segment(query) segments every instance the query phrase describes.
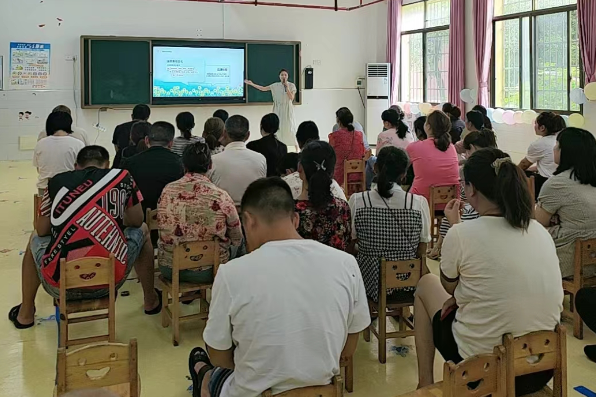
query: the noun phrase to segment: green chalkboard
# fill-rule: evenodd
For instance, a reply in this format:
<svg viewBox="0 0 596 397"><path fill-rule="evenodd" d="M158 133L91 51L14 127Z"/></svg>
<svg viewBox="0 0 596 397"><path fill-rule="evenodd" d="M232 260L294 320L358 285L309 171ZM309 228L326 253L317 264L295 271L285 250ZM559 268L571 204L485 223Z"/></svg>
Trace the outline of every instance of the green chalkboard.
<svg viewBox="0 0 596 397"><path fill-rule="evenodd" d="M279 81L279 71L284 68L290 72L290 79L297 87L301 87L300 42L268 42L209 40L192 40L145 38L123 38L115 37L81 36L82 78L82 102L84 108L95 108L104 106L127 107L140 103L152 104L152 77L151 54L153 44L165 45L170 43L174 46L183 44L209 46L219 43L226 42L235 47L246 46L246 77L261 85L268 85ZM272 99L270 92L263 93L249 86L246 97L246 104L271 103ZM300 103L300 89L294 102ZM184 103L178 103L166 106L178 106Z"/></svg>
<svg viewBox="0 0 596 397"><path fill-rule="evenodd" d="M281 69L285 69L289 71L289 80L295 83L298 89L300 86L299 78L300 74L296 72L300 69L296 61L296 50L294 45L280 44L258 44L248 44L247 69L247 78L251 80L256 84L266 86L279 81L279 73ZM248 102L272 102L272 96L270 92L262 92L252 87L248 87ZM298 91L295 101L299 101Z"/></svg>
<svg viewBox="0 0 596 397"><path fill-rule="evenodd" d="M99 105L132 105L140 103L150 104L151 91L149 87L150 75L150 41L91 40L88 47L90 52L88 63L91 71L89 79L89 90L88 95L90 104Z"/></svg>

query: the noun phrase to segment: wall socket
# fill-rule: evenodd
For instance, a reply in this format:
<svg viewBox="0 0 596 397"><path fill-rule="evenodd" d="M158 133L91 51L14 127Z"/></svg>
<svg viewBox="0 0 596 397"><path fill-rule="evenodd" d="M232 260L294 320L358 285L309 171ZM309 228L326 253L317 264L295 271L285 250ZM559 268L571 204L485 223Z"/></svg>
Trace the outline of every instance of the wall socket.
<svg viewBox="0 0 596 397"><path fill-rule="evenodd" d="M74 61L76 60L76 56L72 55L66 55L65 58L66 61Z"/></svg>

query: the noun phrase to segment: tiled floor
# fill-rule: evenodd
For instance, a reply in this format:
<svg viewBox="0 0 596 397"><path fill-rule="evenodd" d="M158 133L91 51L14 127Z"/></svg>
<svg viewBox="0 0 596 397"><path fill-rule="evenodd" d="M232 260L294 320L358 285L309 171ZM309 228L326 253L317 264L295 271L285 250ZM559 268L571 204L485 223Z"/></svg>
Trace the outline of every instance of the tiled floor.
<svg viewBox="0 0 596 397"><path fill-rule="evenodd" d="M35 171L29 162L0 162L0 219L2 223L0 230L0 288L4 291L0 300L0 313L3 317L0 326L0 396L25 397L51 396L54 382L57 342L57 329L55 321L42 321L55 313L50 299L41 289L37 299L37 319L39 323L33 329L17 331L6 318L9 309L20 302L20 273L22 254L32 228L32 197L35 192ZM117 298L117 339L123 342L136 337L139 345L139 367L142 383L142 397L178 397L191 396L187 389L191 383L187 378L187 354L192 347L203 344L201 336L204 324L200 321L183 324L181 328L181 345L174 348L171 343L171 329L162 329L159 317L150 317L143 314L140 285L129 280L122 289L130 291L130 296ZM374 338L370 344L360 340L355 360L355 386L354 397L392 397L413 390L417 383L416 357L412 339L395 340L388 343L388 349L395 345L407 345L411 350L403 357L389 349L387 363L383 366L376 360L377 344ZM582 350L585 343L596 343L596 336L587 329L584 342L568 336L568 380L570 396L580 396L572 388L581 385L596 391L596 364L589 362L585 357ZM441 361L436 359L437 377L441 377ZM437 263L432 263L432 270L437 271ZM83 325L84 332L93 330ZM76 338L76 326L71 329Z"/></svg>

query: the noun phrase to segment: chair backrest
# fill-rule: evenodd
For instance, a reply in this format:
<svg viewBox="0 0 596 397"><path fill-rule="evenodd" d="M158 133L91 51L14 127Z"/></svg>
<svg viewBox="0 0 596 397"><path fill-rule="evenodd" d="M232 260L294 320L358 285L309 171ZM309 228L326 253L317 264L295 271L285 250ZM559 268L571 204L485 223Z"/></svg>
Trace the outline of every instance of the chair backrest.
<svg viewBox="0 0 596 397"><path fill-rule="evenodd" d="M57 381L57 396L74 390L99 388L129 383L130 387L130 397L139 397L138 375L137 344L136 339L131 339L129 344L105 343L93 344L67 353L65 348L58 348Z"/></svg>
<svg viewBox="0 0 596 397"><path fill-rule="evenodd" d="M442 186L430 186L430 196L429 204L431 213L431 217L433 216L437 205L446 204L450 202L450 201L459 197L460 185L446 185Z"/></svg>
<svg viewBox="0 0 596 397"><path fill-rule="evenodd" d="M558 324L555 331L538 331L514 338L510 333L503 336L503 342L505 350L505 359L507 368L507 387L508 395L515 396L515 377L550 370L554 370L555 374L554 378L553 397L565 397L567 392L566 353L566 336L565 328Z"/></svg>
<svg viewBox="0 0 596 397"><path fill-rule="evenodd" d="M213 274L216 275L220 262L220 250L219 239L215 238L214 240L208 241L201 241L184 243L174 246L173 263L173 271L177 273L181 270L195 269L201 267L213 266Z"/></svg>
<svg viewBox="0 0 596 397"><path fill-rule="evenodd" d="M76 288L82 288L102 286L114 287L115 281L115 258L113 254L110 254L109 258L95 257L86 257L67 262L65 258L60 258L60 288L65 290Z"/></svg>
<svg viewBox="0 0 596 397"><path fill-rule="evenodd" d="M157 219L157 210L152 210L148 208L146 211L145 222L147 224L148 228L150 231L159 230Z"/></svg>
<svg viewBox="0 0 596 397"><path fill-rule="evenodd" d="M343 397L343 379L339 376L335 376L332 380L331 384L324 386L314 386L301 388L288 391L274 395L277 397ZM261 397L271 397L272 395L271 389L262 393Z"/></svg>
<svg viewBox="0 0 596 397"><path fill-rule="evenodd" d="M344 160L344 190L347 195L360 192L366 190L365 172L366 162L362 159L357 159L355 160ZM348 182L348 176L352 174L361 174L360 180L356 182Z"/></svg>
<svg viewBox="0 0 596 397"><path fill-rule="evenodd" d="M500 346L496 347L493 354L484 354L471 357L456 365L452 362L447 362L444 364L443 397L482 397L486 396L499 397L506 397L506 365L504 357L504 348Z"/></svg>
<svg viewBox="0 0 596 397"><path fill-rule="evenodd" d="M592 265L596 265L596 239L591 239L589 240L577 240L575 247L575 256L576 268L588 266Z"/></svg>
<svg viewBox="0 0 596 397"><path fill-rule="evenodd" d="M385 290L395 288L416 287L420 279L424 273L425 266L425 257L421 258L399 261L388 261L382 257L381 262L381 272L380 276L381 288Z"/></svg>

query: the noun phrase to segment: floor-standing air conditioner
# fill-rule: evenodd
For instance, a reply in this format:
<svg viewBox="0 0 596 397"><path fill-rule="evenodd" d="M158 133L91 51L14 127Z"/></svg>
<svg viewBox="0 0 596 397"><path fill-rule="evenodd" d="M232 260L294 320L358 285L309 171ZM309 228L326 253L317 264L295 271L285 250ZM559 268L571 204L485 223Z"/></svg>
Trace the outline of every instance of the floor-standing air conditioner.
<svg viewBox="0 0 596 397"><path fill-rule="evenodd" d="M381 119L382 112L388 109L390 105L390 63L368 63L366 66L366 111L365 128L368 141L372 144L376 144L378 134L383 131L383 123Z"/></svg>

